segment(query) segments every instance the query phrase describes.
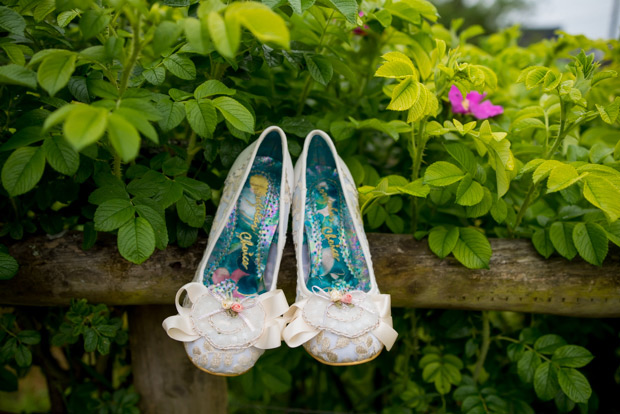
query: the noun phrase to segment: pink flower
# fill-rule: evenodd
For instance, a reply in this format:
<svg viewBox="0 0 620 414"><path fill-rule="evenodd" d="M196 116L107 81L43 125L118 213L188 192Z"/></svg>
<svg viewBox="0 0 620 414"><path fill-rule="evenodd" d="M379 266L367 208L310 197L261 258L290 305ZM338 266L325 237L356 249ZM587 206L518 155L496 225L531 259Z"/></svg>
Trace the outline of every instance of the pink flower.
<svg viewBox="0 0 620 414"><path fill-rule="evenodd" d="M352 294L350 293L346 293L342 295L341 302L345 303L346 304L351 304L353 299Z"/></svg>
<svg viewBox="0 0 620 414"><path fill-rule="evenodd" d="M241 303L237 302L236 302L231 305L230 309L235 312L238 313L243 311L243 306Z"/></svg>
<svg viewBox="0 0 620 414"><path fill-rule="evenodd" d="M483 101L487 93L481 94L476 91L472 91L467 94L467 98L464 99L462 93L456 85L453 84L449 92L449 99L451 103L453 113L470 114L479 119L486 119L503 113L503 107L499 105L493 105L489 100Z"/></svg>
<svg viewBox="0 0 620 414"><path fill-rule="evenodd" d="M365 24L362 28L362 26L355 27L352 31L355 35L363 36L367 35L367 31L369 28L369 26ZM359 18L364 16L364 12L360 10L358 13Z"/></svg>

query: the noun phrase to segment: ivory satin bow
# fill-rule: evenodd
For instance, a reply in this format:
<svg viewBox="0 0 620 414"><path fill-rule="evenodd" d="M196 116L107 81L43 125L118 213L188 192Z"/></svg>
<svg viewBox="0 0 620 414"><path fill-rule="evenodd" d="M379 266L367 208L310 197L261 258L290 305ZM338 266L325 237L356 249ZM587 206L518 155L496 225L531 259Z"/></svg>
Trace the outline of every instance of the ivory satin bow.
<svg viewBox="0 0 620 414"><path fill-rule="evenodd" d="M358 307L378 317L378 326L370 331L385 347L389 351L393 345L398 335L396 331L392 328L391 305L390 294L371 294L361 291L352 291L354 298L351 303L351 305ZM289 322L281 335L289 347L297 347L307 342L319 334L321 330L307 323L303 316L304 308L313 297L329 303L325 304L326 308L325 313L327 315L328 308L334 304L329 293L322 289L313 290L313 295L293 304L288 311L284 314L284 318ZM376 308L375 310L363 305L364 299L370 299Z"/></svg>
<svg viewBox="0 0 620 414"><path fill-rule="evenodd" d="M253 297L244 299L240 302L245 308L237 314L246 325L247 329L253 330L257 328L251 324L248 318L248 312L256 311L256 307L261 307L265 314L264 323L262 332L255 341L244 346L254 346L261 349L269 349L279 347L281 343L281 333L286 321L282 316L289 307L282 290L278 289ZM227 311L222 308L203 315L192 315L193 308L184 307L178 302L183 292L187 292L188 299L193 304L198 303L204 295L209 295L221 302L221 296L206 287L202 283L192 282L181 287L177 293L175 300L178 315L170 316L163 321L162 325L167 334L173 339L184 342L192 342L202 337L195 328L192 318L197 319L203 319ZM225 333L224 326L220 328Z"/></svg>

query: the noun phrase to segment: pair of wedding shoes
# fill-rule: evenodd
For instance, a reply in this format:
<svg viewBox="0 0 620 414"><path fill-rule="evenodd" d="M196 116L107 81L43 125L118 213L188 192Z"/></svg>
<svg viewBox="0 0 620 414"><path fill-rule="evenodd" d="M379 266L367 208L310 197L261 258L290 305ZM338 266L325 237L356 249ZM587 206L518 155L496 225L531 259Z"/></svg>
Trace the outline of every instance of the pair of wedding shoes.
<svg viewBox="0 0 620 414"><path fill-rule="evenodd" d="M384 347L389 350L398 336L392 325L389 295L379 294L358 204L357 191L350 172L336 152L334 144L324 131L311 131L306 138L303 151L294 169L287 148L286 136L280 128L272 126L238 156L227 177L203 258L193 280L178 291L175 302L178 313L162 322L170 338L183 342L188 356L198 368L216 375L239 375L250 369L265 350L280 346L282 338L291 347L303 346L318 361L331 365L353 365L375 359ZM290 308L282 291L276 288L279 268L284 246L291 202L298 277L296 301Z"/></svg>

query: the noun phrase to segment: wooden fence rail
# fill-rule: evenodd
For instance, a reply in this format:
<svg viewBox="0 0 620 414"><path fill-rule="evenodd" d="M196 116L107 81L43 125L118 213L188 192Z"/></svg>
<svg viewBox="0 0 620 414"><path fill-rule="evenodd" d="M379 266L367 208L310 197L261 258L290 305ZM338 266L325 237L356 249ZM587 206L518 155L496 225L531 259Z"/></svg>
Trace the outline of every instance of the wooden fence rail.
<svg viewBox="0 0 620 414"><path fill-rule="evenodd" d="M20 273L9 281L0 281L0 304L32 306L67 305L71 298L85 298L92 302L113 305L141 305L129 307L130 345L134 384L141 397L140 408L144 413L209 414L227 413L228 398L225 378L204 374L191 364L180 344L167 338L160 321L175 312L173 301L177 289L192 278L205 246L204 241L189 249L173 247L157 252L141 266L134 265L121 258L116 249L114 239L105 236L91 250L81 250L81 234L73 232L59 238L35 237L11 246L10 253L20 261ZM404 307L523 311L585 317L620 317L620 251L612 250L601 269L579 260L570 262L558 257L546 260L539 256L526 240L492 240L493 256L489 270L468 270L451 257L441 261L429 251L425 242L419 242L406 235L368 234L378 283L382 291L391 294L393 306ZM290 304L294 301L296 267L292 245L285 249L278 285L286 292Z"/></svg>
<svg viewBox="0 0 620 414"><path fill-rule="evenodd" d="M430 252L425 241L416 241L409 235L368 234L378 283L382 292L391 294L393 307L469 309L474 310L504 310L587 317L620 317L620 251L612 249L602 268L593 266L579 259L571 261L556 257L546 260L536 253L528 240L491 239L493 254L489 270L468 270L452 258L441 260ZM31 305L67 305L71 298L85 298L92 302L116 305L172 304L177 289L192 278L204 248L204 241L188 249L173 247L157 252L140 266L129 263L118 254L113 238L104 238L88 251L81 250L81 233L70 233L60 238L35 237L11 246L10 253L20 261L20 273L9 281L0 281L0 304ZM278 282L292 304L294 298L296 269L292 244L286 247Z"/></svg>

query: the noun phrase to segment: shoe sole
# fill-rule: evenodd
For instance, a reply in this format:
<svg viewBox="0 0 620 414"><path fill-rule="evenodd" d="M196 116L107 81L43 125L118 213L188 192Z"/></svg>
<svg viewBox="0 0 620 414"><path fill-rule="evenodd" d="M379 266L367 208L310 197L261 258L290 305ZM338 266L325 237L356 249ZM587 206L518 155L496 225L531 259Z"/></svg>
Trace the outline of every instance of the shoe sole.
<svg viewBox="0 0 620 414"><path fill-rule="evenodd" d="M358 361L350 362L335 363L326 361L306 351L309 355L318 361L326 365L335 366L351 366L363 364L371 361L375 359L382 353L383 349L383 347L378 353L367 359Z"/></svg>
<svg viewBox="0 0 620 414"><path fill-rule="evenodd" d="M246 373L251 369L254 367L251 367L245 371L241 372L242 373L234 374L218 373L210 371L196 364L189 355L188 356L186 352L186 355L192 364L193 365L200 370L207 373L215 376L226 377L234 377L242 375Z"/></svg>

